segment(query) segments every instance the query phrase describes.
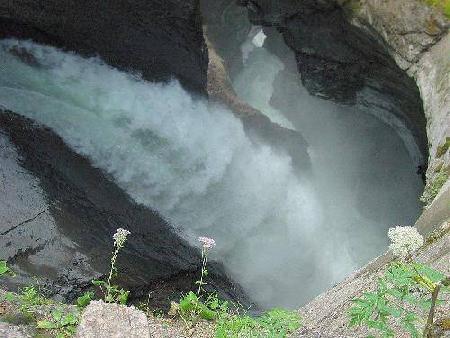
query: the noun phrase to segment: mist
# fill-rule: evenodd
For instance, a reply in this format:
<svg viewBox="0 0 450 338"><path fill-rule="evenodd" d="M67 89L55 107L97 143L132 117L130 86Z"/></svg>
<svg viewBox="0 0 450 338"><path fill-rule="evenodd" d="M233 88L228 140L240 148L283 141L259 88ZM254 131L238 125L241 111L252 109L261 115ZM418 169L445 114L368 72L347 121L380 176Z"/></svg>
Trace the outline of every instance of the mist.
<svg viewBox="0 0 450 338"><path fill-rule="evenodd" d="M298 307L384 250L387 244L386 233L388 226L412 223L419 212L417 197L422 187L419 176L415 174L414 147L408 144L408 130L399 131L382 120L376 112L366 112L354 107L341 106L310 96L290 69L259 43L248 52L244 69L234 81L235 89L241 97L275 121L299 132L308 140L313 173L296 173L287 154L274 151L269 145L253 143L245 134L241 121L225 108L191 96L175 81L165 84L145 82L138 76L113 69L97 58L88 59L50 47L38 45L28 41L4 40L0 42L0 106L28 117L51 128L74 150L90 159L93 165L106 171L135 201L156 210L168 220L175 230L194 245L198 245L196 238L204 235L213 237L218 244L212 253L212 258L223 263L232 278L239 282L252 299L263 307L283 306L290 308ZM19 50L32 56L33 62L24 63L14 51Z"/></svg>

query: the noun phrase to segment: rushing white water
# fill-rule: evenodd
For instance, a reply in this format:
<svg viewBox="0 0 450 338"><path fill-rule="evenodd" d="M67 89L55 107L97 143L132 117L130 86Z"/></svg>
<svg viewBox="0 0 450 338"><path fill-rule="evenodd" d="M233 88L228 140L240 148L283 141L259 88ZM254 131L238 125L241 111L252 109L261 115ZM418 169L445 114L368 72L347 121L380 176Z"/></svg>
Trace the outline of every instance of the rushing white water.
<svg viewBox="0 0 450 338"><path fill-rule="evenodd" d="M351 107L320 99L309 94L302 85L298 75L294 53L286 48L282 51L284 62L263 47L251 49L246 58L246 65L233 81L237 93L248 103L256 106L275 122L282 119L274 115L274 110L283 116L294 129L300 131L309 143L314 176L309 179L320 205L323 219L322 229L329 229L328 235L335 236L333 244L338 255L343 255L342 250L348 253L348 262L358 265L365 263L370 257L374 257L387 245L386 234L387 228L395 224L413 224L420 208L418 197L423 187L420 178L416 173L417 165L421 163L421 155L410 131L390 111L387 103L381 102L379 96L371 99L381 107L386 104L386 110L380 109L374 110L364 106ZM345 274L349 265L334 264L334 275ZM254 34L250 34L244 45L252 41ZM268 77L260 74L267 71L272 74ZM261 90L261 88L276 88L276 90ZM261 82L253 86L256 81Z"/></svg>
<svg viewBox="0 0 450 338"><path fill-rule="evenodd" d="M253 144L245 135L241 122L225 109L191 97L176 81L166 84L147 83L136 76L117 71L95 58L87 59L26 41L6 40L0 42L0 105L49 126L75 150L91 159L93 164L111 174L117 183L136 201L157 210L194 243L197 235L207 235L215 238L218 245L213 257L223 262L233 277L262 305L296 307L339 279L383 248L385 224L380 228L378 222L369 220L358 209L358 197L345 187L349 181L338 182L331 172L351 156L332 164L320 175L325 181L310 179L294 172L288 155L273 152L269 146ZM332 141L324 134L322 145L313 150L316 159ZM361 236L361 245L348 239L356 234ZM313 160L315 167L329 160L325 155L322 161ZM277 71L267 79L271 87ZM335 198L343 200L329 210Z"/></svg>
<svg viewBox="0 0 450 338"><path fill-rule="evenodd" d="M252 106L261 111L273 122L290 129L295 129L292 123L279 111L270 105L270 98L274 90L273 85L274 80L278 73L284 69L283 63L276 57L265 51L262 47L266 38L261 28L254 26L249 34L249 38L242 44L241 49L245 68L234 81L233 86L240 97L246 102L251 103ZM249 55L252 55L251 66L247 63Z"/></svg>

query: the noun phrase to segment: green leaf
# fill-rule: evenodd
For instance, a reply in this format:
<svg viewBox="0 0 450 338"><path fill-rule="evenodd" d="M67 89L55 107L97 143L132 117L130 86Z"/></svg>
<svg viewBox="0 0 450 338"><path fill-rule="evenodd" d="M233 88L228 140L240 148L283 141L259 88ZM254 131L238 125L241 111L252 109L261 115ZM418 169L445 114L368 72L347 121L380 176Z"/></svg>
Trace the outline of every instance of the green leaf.
<svg viewBox="0 0 450 338"><path fill-rule="evenodd" d="M77 306L80 308L85 308L94 298L94 293L90 291L88 292L86 292L81 296L77 298Z"/></svg>
<svg viewBox="0 0 450 338"><path fill-rule="evenodd" d="M181 299L179 305L180 305L180 309L184 312L189 312L193 311L199 302L197 295L191 291Z"/></svg>
<svg viewBox="0 0 450 338"><path fill-rule="evenodd" d="M420 333L419 332L415 326L414 323L417 319L417 317L414 313L410 312L408 312L402 319L402 326L410 333L412 338L418 338L420 337Z"/></svg>
<svg viewBox="0 0 450 338"><path fill-rule="evenodd" d="M386 308L388 313L393 316L393 317L398 318L400 317L403 311L401 310L403 309L392 307L394 306L387 306Z"/></svg>
<svg viewBox="0 0 450 338"><path fill-rule="evenodd" d="M92 284L96 286L105 286L106 284L106 282L101 280L92 280Z"/></svg>
<svg viewBox="0 0 450 338"><path fill-rule="evenodd" d="M3 260L0 260L0 277L9 272L10 270L8 266L7 265L7 261Z"/></svg>
<svg viewBox="0 0 450 338"><path fill-rule="evenodd" d="M123 305L126 305L128 299L129 293L129 291L126 291L122 289L120 292L120 293L118 297L118 302Z"/></svg>
<svg viewBox="0 0 450 338"><path fill-rule="evenodd" d="M63 314L61 310L55 310L52 312L52 316L55 321L58 322L62 319Z"/></svg>
<svg viewBox="0 0 450 338"><path fill-rule="evenodd" d="M37 326L35 326L39 329L56 329L58 327L57 324L48 320L41 320L37 322Z"/></svg>
<svg viewBox="0 0 450 338"><path fill-rule="evenodd" d="M423 264L417 263L414 264L414 265L416 269L419 273L420 274L430 279L431 281L436 283L445 279L445 275L439 271L436 270Z"/></svg>
<svg viewBox="0 0 450 338"><path fill-rule="evenodd" d="M61 322L61 326L74 325L76 325L78 322L78 317L73 313L68 313L62 318Z"/></svg>
<svg viewBox="0 0 450 338"><path fill-rule="evenodd" d="M13 292L8 292L4 295L4 299L10 302L14 302L15 301L17 297L16 296Z"/></svg>
<svg viewBox="0 0 450 338"><path fill-rule="evenodd" d="M200 317L206 320L214 320L216 317L216 312L207 308L205 305L201 304L200 309Z"/></svg>

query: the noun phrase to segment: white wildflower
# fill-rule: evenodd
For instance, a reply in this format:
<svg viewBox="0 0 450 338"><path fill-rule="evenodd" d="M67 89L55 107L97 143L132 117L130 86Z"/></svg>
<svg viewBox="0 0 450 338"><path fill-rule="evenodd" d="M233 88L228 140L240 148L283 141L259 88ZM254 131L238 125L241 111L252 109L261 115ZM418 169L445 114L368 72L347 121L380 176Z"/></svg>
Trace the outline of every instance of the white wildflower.
<svg viewBox="0 0 450 338"><path fill-rule="evenodd" d="M121 248L124 244L126 242L127 238L128 235L131 234L128 230L122 228L118 228L113 236L114 242L114 246Z"/></svg>
<svg viewBox="0 0 450 338"><path fill-rule="evenodd" d="M204 249L208 249L213 248L216 244L214 239L206 237L198 237L198 241L201 242Z"/></svg>
<svg viewBox="0 0 450 338"><path fill-rule="evenodd" d="M402 259L406 258L423 245L424 241L423 236L419 234L416 228L409 226L396 226L398 227L388 229L388 236L391 241L391 243L389 247L392 251L394 255Z"/></svg>

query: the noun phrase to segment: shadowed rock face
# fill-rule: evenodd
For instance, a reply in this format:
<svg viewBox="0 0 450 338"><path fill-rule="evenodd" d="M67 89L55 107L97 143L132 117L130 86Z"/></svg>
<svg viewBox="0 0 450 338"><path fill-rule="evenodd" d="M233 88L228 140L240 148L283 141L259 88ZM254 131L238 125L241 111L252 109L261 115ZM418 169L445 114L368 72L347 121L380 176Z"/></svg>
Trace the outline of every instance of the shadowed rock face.
<svg viewBox="0 0 450 338"><path fill-rule="evenodd" d="M108 63L119 68L140 72L146 80L162 81L175 77L187 88L204 94L206 86L207 58L206 48L203 40L197 0L154 0L150 1L128 0L89 1L67 0L62 1L50 0L41 1L29 0L0 0L0 37L13 37L33 39L38 42L66 48L84 55L98 55Z"/></svg>
<svg viewBox="0 0 450 338"><path fill-rule="evenodd" d="M2 165L0 172L0 193L7 198L0 202L1 228L0 245L1 259L7 259L17 273L16 277L10 280L11 285L24 283L33 275L43 279L52 293L57 293L70 299L90 284L91 279L99 277L109 271L109 261L112 248L112 235L118 227L128 228L132 233L118 260L120 284L136 290L135 295L147 297L148 289L156 286L157 291L152 297L152 305L167 305L167 298L189 290L198 276L200 260L199 252L181 239L157 213L135 203L100 170L91 166L88 160L69 149L62 140L50 130L12 113L0 111L0 158ZM211 268L211 288L218 291L226 298L241 294L227 278L220 266L212 264Z"/></svg>
<svg viewBox="0 0 450 338"><path fill-rule="evenodd" d="M287 64L291 61L286 58L285 44L295 53L296 66L303 84L311 94L327 99L347 104L357 104L372 110L382 110L381 114L391 115L400 121L412 133L423 158L427 157L426 123L419 91L414 81L397 64L376 32L370 31L370 26L358 27L351 22L351 18L344 7L334 0L306 0L302 1L292 0L242 0L237 3L247 9L248 17L253 24L263 26L267 37L265 46ZM206 14L212 24L208 26L208 34L219 53L222 40L216 37L221 30L232 30L226 28L228 16L221 14L220 10L232 11L228 7L236 3L229 0L221 0L221 6L202 6L209 10L215 11L215 14ZM225 63L239 69L239 62L237 54L224 53ZM248 27L241 23L237 36L245 36L249 31ZM283 37L283 41L278 38L279 32ZM233 69L231 75L239 70Z"/></svg>

